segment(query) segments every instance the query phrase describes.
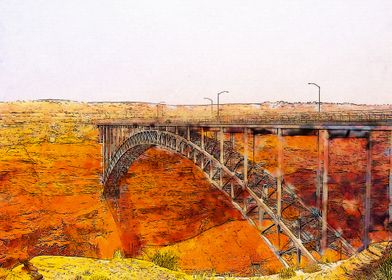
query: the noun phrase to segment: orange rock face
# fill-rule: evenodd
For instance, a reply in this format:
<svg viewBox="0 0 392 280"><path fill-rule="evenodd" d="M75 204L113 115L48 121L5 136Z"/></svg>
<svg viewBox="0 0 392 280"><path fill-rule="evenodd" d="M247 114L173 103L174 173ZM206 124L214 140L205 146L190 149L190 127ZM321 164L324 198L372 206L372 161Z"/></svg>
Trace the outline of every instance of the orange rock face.
<svg viewBox="0 0 392 280"><path fill-rule="evenodd" d="M42 144L38 145L17 146L7 151L2 150L0 193L0 263L7 268L20 260L43 254L87 256L108 258L112 256L115 250L121 248L121 243L117 232L117 228L106 202L101 196L102 188L99 181L100 162L99 145L55 144Z"/></svg>

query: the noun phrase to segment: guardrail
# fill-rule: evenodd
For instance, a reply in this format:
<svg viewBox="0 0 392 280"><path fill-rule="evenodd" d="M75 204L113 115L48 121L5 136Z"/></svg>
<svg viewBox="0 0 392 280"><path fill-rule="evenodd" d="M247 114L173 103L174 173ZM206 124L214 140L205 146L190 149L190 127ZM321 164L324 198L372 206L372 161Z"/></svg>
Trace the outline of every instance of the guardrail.
<svg viewBox="0 0 392 280"><path fill-rule="evenodd" d="M229 124L319 124L340 123L379 124L383 124L392 125L392 111L356 111L347 111L313 112L280 113L267 113L253 114L231 115L221 115L219 118L215 117L204 118L190 117L176 117L140 119L123 120L113 121L115 120L100 121L99 124L112 123L116 123L120 124L125 123L134 123L175 124Z"/></svg>

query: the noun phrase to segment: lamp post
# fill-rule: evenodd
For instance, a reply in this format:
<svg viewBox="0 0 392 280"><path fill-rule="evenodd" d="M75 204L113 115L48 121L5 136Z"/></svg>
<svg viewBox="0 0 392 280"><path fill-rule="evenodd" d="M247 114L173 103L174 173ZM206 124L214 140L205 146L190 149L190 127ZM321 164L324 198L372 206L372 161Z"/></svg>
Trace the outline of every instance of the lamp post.
<svg viewBox="0 0 392 280"><path fill-rule="evenodd" d="M313 85L317 87L318 87L318 111L320 114L321 110L321 97L320 93L321 89L320 86L315 83L308 83L308 85Z"/></svg>
<svg viewBox="0 0 392 280"><path fill-rule="evenodd" d="M211 117L213 114L213 100L211 98L205 97L204 98L204 99L209 100L211 103Z"/></svg>
<svg viewBox="0 0 392 280"><path fill-rule="evenodd" d="M218 93L217 94L217 116L219 120L220 113L219 104L220 104L219 101L219 96L223 93L228 93L228 91L222 91Z"/></svg>

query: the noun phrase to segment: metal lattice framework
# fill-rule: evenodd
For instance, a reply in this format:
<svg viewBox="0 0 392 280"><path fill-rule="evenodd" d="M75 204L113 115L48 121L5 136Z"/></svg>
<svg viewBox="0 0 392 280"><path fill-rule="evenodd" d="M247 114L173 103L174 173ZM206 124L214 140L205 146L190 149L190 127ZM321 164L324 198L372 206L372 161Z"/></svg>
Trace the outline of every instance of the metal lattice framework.
<svg viewBox="0 0 392 280"><path fill-rule="evenodd" d="M274 177L257 164L250 161L236 150L231 141L219 141L211 137L206 137L205 133L192 132L188 130L171 132L156 128L143 127L133 130L121 140L119 146L115 148L113 153L109 155L104 164L103 182L105 187L105 195L112 196L118 194L118 181L127 170L134 160L138 158L143 152L153 146L158 146L170 151L181 155L193 161L205 174L212 184L228 196L233 204L251 224L258 229L262 238L285 267L301 262L301 255L311 262L317 262L321 257L322 227L321 213L318 209L307 207L291 188L283 182L278 183L279 178ZM327 246L334 250L340 250L346 256L352 255L355 251L349 243L343 239L341 235L331 227L327 226ZM280 184L281 190L277 191Z"/></svg>

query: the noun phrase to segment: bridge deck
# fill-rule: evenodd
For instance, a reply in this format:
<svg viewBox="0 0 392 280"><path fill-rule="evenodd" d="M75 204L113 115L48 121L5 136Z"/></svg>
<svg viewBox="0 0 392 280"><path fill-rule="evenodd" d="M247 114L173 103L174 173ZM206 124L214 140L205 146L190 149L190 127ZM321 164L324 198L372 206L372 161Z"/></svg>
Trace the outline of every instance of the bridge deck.
<svg viewBox="0 0 392 280"><path fill-rule="evenodd" d="M181 117L173 115L170 115L147 119L107 120L102 120L97 123L99 125L123 125L154 126L158 127L167 126L187 126L211 128L218 127L270 128L325 129L348 129L371 130L392 130L392 110L378 111L350 110L352 111L336 111L314 112L292 112L288 113L280 112L273 113L269 112L261 112L257 114L249 114L235 115L235 114L216 116L212 116L205 118L199 118L192 116L185 116Z"/></svg>
<svg viewBox="0 0 392 280"><path fill-rule="evenodd" d="M343 129L358 130L370 130L385 131L392 130L392 121L364 122L342 121L305 123L298 123L287 121L265 122L252 122L233 120L232 122L211 120L174 120L160 121L156 119L136 119L132 120L101 120L95 123L99 126L134 126L157 127L181 127L188 126L198 128L196 127L213 128L239 128L237 127L256 129L274 129L278 128L287 129L318 129L339 130Z"/></svg>

